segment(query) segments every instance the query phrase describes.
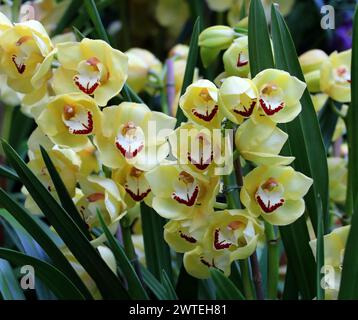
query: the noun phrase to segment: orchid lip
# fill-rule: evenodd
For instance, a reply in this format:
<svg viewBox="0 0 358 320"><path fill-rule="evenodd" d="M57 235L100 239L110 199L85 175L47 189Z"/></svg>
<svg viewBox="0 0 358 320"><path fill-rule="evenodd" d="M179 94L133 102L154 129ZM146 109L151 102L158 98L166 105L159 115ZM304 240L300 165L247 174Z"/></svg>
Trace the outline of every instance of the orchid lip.
<svg viewBox="0 0 358 320"><path fill-rule="evenodd" d="M148 189L144 192L140 193L139 188L135 194L131 189L129 189L127 185L125 188L126 191L131 197L134 201L138 201L139 202L143 200L151 191L150 187L149 189Z"/></svg>
<svg viewBox="0 0 358 320"><path fill-rule="evenodd" d="M17 60L16 62L17 57L18 56L14 55L13 54L11 59L15 65L16 68L19 74L23 74L26 68L26 65L23 63L22 62L18 64Z"/></svg>
<svg viewBox="0 0 358 320"><path fill-rule="evenodd" d="M188 153L188 159L190 163L194 165L197 169L202 170L206 170L213 160L213 152L211 152L211 156L206 160L204 162L203 157L202 155L200 158L200 162L195 161L192 157L190 153Z"/></svg>
<svg viewBox="0 0 358 320"><path fill-rule="evenodd" d="M280 201L276 203L273 204L272 205L270 200L268 200L267 205L264 202L259 195L258 197L257 195L256 199L258 203L262 210L266 213L271 213L273 212L284 204L284 199L280 199Z"/></svg>
<svg viewBox="0 0 358 320"><path fill-rule="evenodd" d="M87 86L83 86L80 81L78 75L77 75L75 76L74 77L74 82L80 90L86 94L91 95L93 94L96 89L97 89L100 84L100 83L98 80L92 85L89 84L92 82L88 81L86 85Z"/></svg>
<svg viewBox="0 0 358 320"><path fill-rule="evenodd" d="M233 112L238 114L245 118L250 117L253 112L254 108L256 104L256 103L255 99L250 105L249 109L246 109L247 108L243 105L241 106L245 109L242 111L242 110L233 109Z"/></svg>
<svg viewBox="0 0 358 320"><path fill-rule="evenodd" d="M242 67L248 64L248 60L247 59L245 60L243 59L242 61L241 58L242 53L240 52L238 56L237 67Z"/></svg>
<svg viewBox="0 0 358 320"><path fill-rule="evenodd" d="M194 108L192 109L192 113L197 117L202 120L209 122L214 118L218 111L218 107L216 104L215 106L211 112L209 113L208 109L205 114L203 114L199 112Z"/></svg>
<svg viewBox="0 0 358 320"><path fill-rule="evenodd" d="M191 243L195 243L198 241L195 238L183 233L180 229L179 231L180 237L187 241L187 242Z"/></svg>
<svg viewBox="0 0 358 320"><path fill-rule="evenodd" d="M141 152L144 146L144 144L142 144L137 148L132 151L130 147L129 150L126 150L117 140L116 142L116 146L123 156L128 159L132 159L137 156L138 153Z"/></svg>
<svg viewBox="0 0 358 320"><path fill-rule="evenodd" d="M172 197L175 200L181 204L184 204L189 207L194 205L198 195L199 191L199 187L197 186L196 186L192 195L189 195L189 193L187 193L187 198L185 199L180 196L175 192L173 192Z"/></svg>
<svg viewBox="0 0 358 320"><path fill-rule="evenodd" d="M70 127L72 126L67 125L67 126L69 129L70 133L77 135L87 135L92 133L93 129L93 117L91 112L89 110L87 113L87 123L85 123L81 122L80 124L82 127L82 129L74 129Z"/></svg>
<svg viewBox="0 0 358 320"><path fill-rule="evenodd" d="M266 114L266 115L271 116L278 112L284 108L285 104L286 103L282 102L275 108L271 108L273 107L269 104L267 105L263 99L260 99L259 101L262 108Z"/></svg>
<svg viewBox="0 0 358 320"><path fill-rule="evenodd" d="M220 229L215 229L214 238L214 246L216 250L220 250L229 248L232 244L232 243L224 241L226 240L219 241Z"/></svg>
<svg viewBox="0 0 358 320"><path fill-rule="evenodd" d="M200 257L200 262L204 264L206 266L210 268L211 267L212 267L216 268L214 261L214 259L212 259L212 263L211 263L207 261L202 257Z"/></svg>

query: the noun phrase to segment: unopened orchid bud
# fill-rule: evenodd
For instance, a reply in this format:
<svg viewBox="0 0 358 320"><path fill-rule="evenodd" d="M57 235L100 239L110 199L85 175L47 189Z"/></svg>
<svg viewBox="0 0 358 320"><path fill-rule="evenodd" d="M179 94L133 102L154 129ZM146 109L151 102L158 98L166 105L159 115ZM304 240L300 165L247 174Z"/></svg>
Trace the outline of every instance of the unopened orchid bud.
<svg viewBox="0 0 358 320"><path fill-rule="evenodd" d="M245 37L241 37L235 40L231 45L226 51L223 56L223 60L225 71L229 76L236 76L247 77L250 71L249 64L248 42L248 38L246 35Z"/></svg>
<svg viewBox="0 0 358 320"><path fill-rule="evenodd" d="M307 72L309 73L304 74L305 81L307 85L308 90L312 93L316 93L321 91L320 86L320 71L318 70L314 70L316 71Z"/></svg>
<svg viewBox="0 0 358 320"><path fill-rule="evenodd" d="M314 49L308 51L304 53L299 57L299 61L303 72L306 73L313 71L319 70L322 64L328 57L328 55L323 51L319 49Z"/></svg>

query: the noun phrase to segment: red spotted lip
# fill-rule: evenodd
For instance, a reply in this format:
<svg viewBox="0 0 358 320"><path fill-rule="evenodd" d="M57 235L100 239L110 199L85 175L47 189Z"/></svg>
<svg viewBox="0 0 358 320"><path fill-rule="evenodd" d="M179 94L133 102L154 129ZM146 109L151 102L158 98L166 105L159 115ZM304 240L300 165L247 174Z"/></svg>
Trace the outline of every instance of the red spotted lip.
<svg viewBox="0 0 358 320"><path fill-rule="evenodd" d="M206 111L206 114L202 114L196 111L196 108L192 109L192 113L197 117L202 120L209 122L214 118L218 111L218 107L216 104L215 106L211 112Z"/></svg>
<svg viewBox="0 0 358 320"><path fill-rule="evenodd" d="M77 130L73 130L72 133L78 135L86 135L92 133L93 129L93 118L92 113L88 111L87 115L88 117L88 124L81 123L84 128L85 129Z"/></svg>
<svg viewBox="0 0 358 320"><path fill-rule="evenodd" d="M22 63L19 66L16 62L16 55L13 55L12 58L13 63L14 63L17 70L19 74L23 74L26 68L26 65Z"/></svg>
<svg viewBox="0 0 358 320"><path fill-rule="evenodd" d="M144 144L142 144L137 148L131 152L128 151L124 148L122 146L117 140L116 142L116 146L117 148L126 159L132 159L137 156L137 154L141 151L143 150Z"/></svg>
<svg viewBox="0 0 358 320"><path fill-rule="evenodd" d="M233 109L233 112L238 114L241 115L241 116L246 118L251 116L253 112L254 108L256 104L256 101L252 101L252 103L250 105L249 109L246 109L245 105L244 107L243 105L244 111L236 110L238 109Z"/></svg>
<svg viewBox="0 0 358 320"><path fill-rule="evenodd" d="M98 81L91 86L90 87L88 82L86 87L82 86L82 85L79 81L78 76L75 76L74 79L74 81L77 86L80 90L86 94L91 95L93 94L96 89L97 89L100 84L100 82Z"/></svg>
<svg viewBox="0 0 358 320"><path fill-rule="evenodd" d="M237 63L237 67L242 67L248 64L248 60L241 60L241 53L239 53Z"/></svg>
<svg viewBox="0 0 358 320"><path fill-rule="evenodd" d="M277 107L274 109L271 108L271 105L267 105L263 99L260 99L260 104L262 108L266 114L266 115L271 116L283 109L285 105L285 103L283 102Z"/></svg>
<svg viewBox="0 0 358 320"><path fill-rule="evenodd" d="M220 250L228 248L232 245L231 243L224 241L226 240L220 241L219 240L219 235L220 229L215 229L214 238L214 246L216 250Z"/></svg>
<svg viewBox="0 0 358 320"><path fill-rule="evenodd" d="M268 205L266 207L266 205L262 200L260 196L257 196L256 199L258 203L262 210L266 213L271 213L273 212L284 204L284 199L280 199L280 202L277 203L273 205L270 204L270 201L268 201Z"/></svg>
<svg viewBox="0 0 358 320"><path fill-rule="evenodd" d="M198 241L195 238L183 233L180 229L179 231L180 237L187 241L187 242L191 243L195 243Z"/></svg>
<svg viewBox="0 0 358 320"><path fill-rule="evenodd" d="M193 160L190 153L188 153L188 158L189 162L195 166L198 170L206 170L213 160L213 152L211 152L211 157L205 161L204 162L202 157L201 156L200 162L195 162L197 161Z"/></svg>
<svg viewBox="0 0 358 320"><path fill-rule="evenodd" d="M183 204L190 207L194 205L198 195L199 191L199 187L197 186L196 186L194 191L192 195L189 198L189 195L187 195L187 199L184 199L179 196L174 192L173 192L172 196L174 200L175 200L181 204Z"/></svg>
<svg viewBox="0 0 358 320"><path fill-rule="evenodd" d="M144 192L143 193L139 193L139 189L138 188L137 193L135 193L126 186L125 188L126 192L130 195L133 200L139 202L143 200L151 191L151 189L150 188Z"/></svg>

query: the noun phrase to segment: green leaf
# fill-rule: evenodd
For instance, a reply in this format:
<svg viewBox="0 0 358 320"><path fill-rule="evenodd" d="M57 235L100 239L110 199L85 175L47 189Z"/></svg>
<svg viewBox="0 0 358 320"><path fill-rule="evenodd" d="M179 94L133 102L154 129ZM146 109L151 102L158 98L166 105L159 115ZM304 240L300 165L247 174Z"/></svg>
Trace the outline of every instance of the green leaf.
<svg viewBox="0 0 358 320"><path fill-rule="evenodd" d="M86 9L88 13L90 18L94 25L98 35L100 38L108 43L110 43L109 38L103 25L98 11L95 3L94 0L86 0L84 3Z"/></svg>
<svg viewBox="0 0 358 320"><path fill-rule="evenodd" d="M48 255L56 267L66 274L79 289L87 299L93 299L87 288L82 281L67 259L48 235L43 230L41 226L36 221L34 217L21 206L9 195L0 188L0 203L7 211L0 209L0 215L4 218L12 225L12 218L15 218L23 227L37 242Z"/></svg>
<svg viewBox="0 0 358 320"><path fill-rule="evenodd" d="M123 273L128 284L128 293L132 299L138 299L147 300L149 299L147 294L141 283L139 278L134 269L132 265L121 246L111 233L105 223L100 213L98 211L97 215L100 222L102 228L106 236L109 245L114 255L116 260L119 267Z"/></svg>
<svg viewBox="0 0 358 320"><path fill-rule="evenodd" d="M170 251L168 246L163 237L163 228L165 223L165 219L158 215L153 209L149 207L143 202L141 204L141 212L142 224L146 262L148 268L155 277L159 280L161 279L161 270L164 269L169 277L172 278L171 260Z"/></svg>
<svg viewBox="0 0 358 320"><path fill-rule="evenodd" d="M19 177L17 176L15 172L12 171L12 170L1 165L0 166L0 176L11 179L17 181L19 181Z"/></svg>
<svg viewBox="0 0 358 320"><path fill-rule="evenodd" d="M186 89L193 81L194 74L197 63L199 50L198 41L199 36L200 32L200 17L198 17L194 25L190 43L188 57L184 75L182 87L180 96L184 94ZM177 128L182 122L186 120L186 118L183 112L180 107L178 107L176 116L177 120Z"/></svg>
<svg viewBox="0 0 358 320"><path fill-rule="evenodd" d="M153 292L157 299L162 300L166 300L168 299L167 294L167 292L163 285L162 285L150 271L143 267L141 270L143 278L143 280L150 290Z"/></svg>
<svg viewBox="0 0 358 320"><path fill-rule="evenodd" d="M174 288L169 278L164 269L163 268L161 275L161 281L163 285L166 290L167 294L167 299L170 300L178 300L178 298Z"/></svg>
<svg viewBox="0 0 358 320"><path fill-rule="evenodd" d="M189 274L187 272L184 266L184 264L182 264L180 270L176 286L176 292L180 300L181 299L187 299L194 300L198 298L199 283L198 279L193 277Z"/></svg>
<svg viewBox="0 0 358 320"><path fill-rule="evenodd" d="M245 300L244 296L243 295L230 279L225 276L221 271L215 269L211 269L210 271L211 275L216 287L216 296L217 300Z"/></svg>
<svg viewBox="0 0 358 320"><path fill-rule="evenodd" d="M125 84L123 88L122 93L125 99L126 100L130 102L140 103L144 103L142 99L134 92L128 84Z"/></svg>
<svg viewBox="0 0 358 320"><path fill-rule="evenodd" d="M10 265L6 260L0 259L0 296L2 296L4 300L24 300L26 299L21 288L20 289L19 283L15 276L13 271Z"/></svg>
<svg viewBox="0 0 358 320"><path fill-rule="evenodd" d="M317 215L322 205L323 218L325 230L328 231L328 171L326 154L318 122L316 114L308 90L306 89L301 99L302 109L301 113L292 121L282 126L289 135L288 141L291 153L295 158L294 165L295 169L314 179L314 183L305 198L306 202L306 208L311 219L314 229L317 235L317 227L318 219ZM298 60L297 55L290 33L284 20L275 7L276 6L272 6L272 33L275 59L277 68L288 72L302 81L304 81L303 74ZM318 193L322 201L318 200Z"/></svg>
<svg viewBox="0 0 358 320"><path fill-rule="evenodd" d="M253 0L250 4L249 13L248 38L249 52L250 70L252 77L253 77L261 71L268 68L272 68L274 65L274 61L271 46L270 38L267 26L267 22L265 16L264 10L261 1L257 0Z"/></svg>
<svg viewBox="0 0 358 320"><path fill-rule="evenodd" d="M357 127L358 112L357 108L358 104L358 24L358 8L356 8L353 26L353 38L351 76L352 101L348 113L348 132L349 154L349 165L348 172L349 176L347 200L347 208L350 209L354 204L354 208L353 212L348 211L347 214L352 214L351 226L345 250L342 273L341 284L339 294L339 299L358 299L358 257L357 253L358 241L358 204L357 197L358 175L357 161L358 161L358 144Z"/></svg>
<svg viewBox="0 0 358 320"><path fill-rule="evenodd" d="M48 219L54 228L75 257L96 283L98 288L105 299L124 299L128 298L128 294L119 280L87 239L80 229L65 210L61 207L53 197L11 147L5 142L3 142L3 149L10 163L21 179L28 191L43 213Z"/></svg>
<svg viewBox="0 0 358 320"><path fill-rule="evenodd" d="M56 169L46 150L41 146L40 147L41 153L45 164L49 173L63 208L69 215L76 224L87 238L91 242L92 238L87 225L82 219L80 214L77 209L71 197L68 192L68 191Z"/></svg>
<svg viewBox="0 0 358 320"><path fill-rule="evenodd" d="M324 300L325 296L325 294L324 290L321 285L322 274L321 271L325 263L324 262L324 235L323 216L322 212L318 212L318 223L317 238L316 257L316 261L317 265L316 270L316 280L317 300Z"/></svg>
<svg viewBox="0 0 358 320"><path fill-rule="evenodd" d="M81 292L77 289L67 276L58 269L51 265L47 263L19 252L14 251L9 249L0 248L0 257L4 259L8 260L15 264L20 266L29 265L33 267L35 272L35 280L37 275L52 291L59 299L70 300L83 300L85 299ZM35 285L36 287L36 280Z"/></svg>
<svg viewBox="0 0 358 320"><path fill-rule="evenodd" d="M357 192L358 188L358 133L357 123L358 119L358 42L358 9L356 9L354 17L352 43L352 53L351 76L351 103L348 112L347 120L348 150L349 157L348 158L348 186L346 204L346 213L348 216L352 216L353 210L356 206L358 196Z"/></svg>

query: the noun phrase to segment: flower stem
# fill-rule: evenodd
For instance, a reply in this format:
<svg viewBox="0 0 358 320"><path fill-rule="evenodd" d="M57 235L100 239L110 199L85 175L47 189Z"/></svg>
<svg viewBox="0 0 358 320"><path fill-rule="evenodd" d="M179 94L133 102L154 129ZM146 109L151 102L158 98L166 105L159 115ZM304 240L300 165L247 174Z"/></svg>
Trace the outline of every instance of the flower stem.
<svg viewBox="0 0 358 320"><path fill-rule="evenodd" d="M248 259L244 259L246 260L239 260L240 269L241 273L242 281L243 281L244 293L247 300L254 300L254 293L251 279L249 263L248 264Z"/></svg>
<svg viewBox="0 0 358 320"><path fill-rule="evenodd" d="M264 300L264 296L262 284L262 277L260 269L256 251L250 256L250 260L252 268L253 281L255 286L256 296L258 300Z"/></svg>
<svg viewBox="0 0 358 320"><path fill-rule="evenodd" d="M279 275L279 251L278 240L275 233L274 227L270 223L265 222L265 232L267 241L268 251L268 290L267 295L269 299L277 299L277 290Z"/></svg>

